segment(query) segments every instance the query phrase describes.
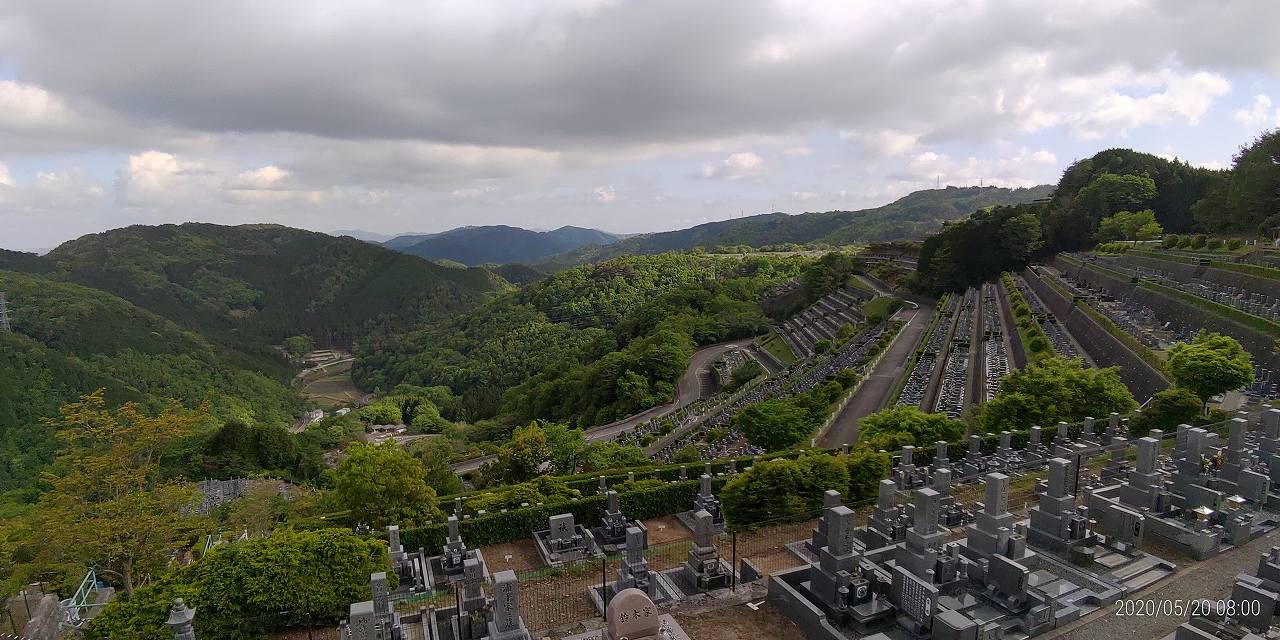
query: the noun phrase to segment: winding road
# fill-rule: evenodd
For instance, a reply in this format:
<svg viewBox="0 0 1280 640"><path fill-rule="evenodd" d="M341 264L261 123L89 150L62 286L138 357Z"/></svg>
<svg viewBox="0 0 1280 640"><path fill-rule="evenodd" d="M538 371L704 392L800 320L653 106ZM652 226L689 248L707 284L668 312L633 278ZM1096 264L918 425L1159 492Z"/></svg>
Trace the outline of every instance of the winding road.
<svg viewBox="0 0 1280 640"><path fill-rule="evenodd" d="M691 357L685 372L681 376L676 385L676 397L673 402L657 406L615 422L589 428L585 430L585 439L589 442L613 438L623 432L633 429L640 423L669 414L698 400L701 394L700 371L724 353L734 348L744 348L751 344L752 338L709 345L697 350ZM495 459L495 456L486 456L452 464L451 468L459 474L475 471L485 464Z"/></svg>

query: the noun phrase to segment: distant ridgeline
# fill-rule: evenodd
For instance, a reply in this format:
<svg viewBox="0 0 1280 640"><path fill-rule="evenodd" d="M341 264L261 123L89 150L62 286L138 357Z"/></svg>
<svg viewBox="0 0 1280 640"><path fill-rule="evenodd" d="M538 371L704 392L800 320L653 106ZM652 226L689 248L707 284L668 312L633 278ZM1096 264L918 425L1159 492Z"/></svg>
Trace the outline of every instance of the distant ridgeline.
<svg viewBox="0 0 1280 640"><path fill-rule="evenodd" d="M919 261L917 288L927 292L959 291L1007 271L1020 271L1030 259L1092 246L1100 220L1123 211L1136 212L1149 209L1165 233L1191 232L1270 237L1280 223L1280 129L1265 134L1237 153L1230 170L1213 170L1126 149L1109 149L1069 166L1047 200L993 207L949 225L923 243Z"/></svg>
<svg viewBox="0 0 1280 640"><path fill-rule="evenodd" d="M619 236L598 230L567 226L551 231L540 232L502 225L458 228L438 234L420 235L402 235L383 243L387 247L431 260L449 260L469 266L531 262L587 245L608 245L618 240Z"/></svg>
<svg viewBox="0 0 1280 640"><path fill-rule="evenodd" d="M954 187L917 191L881 207L855 211L833 211L793 215L773 213L704 224L687 229L634 236L604 246L590 245L546 259L545 266L553 269L602 260L626 254L653 254L669 251L681 251L701 247L710 250L717 247L741 245L756 247L783 244L822 243L840 245L902 239L919 239L939 229L946 221L958 219L984 207L1032 202L1048 196L1053 186L1045 185L1030 188L1010 189L994 187Z"/></svg>

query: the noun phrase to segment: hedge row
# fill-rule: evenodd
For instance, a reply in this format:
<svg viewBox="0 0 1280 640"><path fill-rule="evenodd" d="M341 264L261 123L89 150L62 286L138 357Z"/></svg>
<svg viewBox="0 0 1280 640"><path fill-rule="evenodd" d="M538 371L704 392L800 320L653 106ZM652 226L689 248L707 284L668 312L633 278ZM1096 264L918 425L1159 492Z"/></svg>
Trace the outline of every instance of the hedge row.
<svg viewBox="0 0 1280 640"><path fill-rule="evenodd" d="M1024 354L1029 363L1034 363L1054 355L1053 345L1038 322L1034 317L1031 307L1017 287L1013 275L1006 272L1001 274L1001 284L1009 301L1011 314L1022 345ZM1039 336L1045 348L1035 352L1031 347L1032 341ZM1027 310L1021 317L1018 312L1019 308Z"/></svg>
<svg viewBox="0 0 1280 640"><path fill-rule="evenodd" d="M1280 280L1280 269L1247 263L1239 263L1210 258L1209 266L1213 268L1241 273L1271 279ZM1133 253L1156 259L1173 261L1195 265L1200 263L1196 257L1156 252L1147 250L1134 250Z"/></svg>
<svg viewBox="0 0 1280 640"><path fill-rule="evenodd" d="M479 547L532 537L533 532L547 529L549 517L568 512L574 515L575 522L589 528L597 525L603 517L606 509L605 495L593 495L561 504L526 507L462 520L459 525L460 536L472 547ZM668 515L690 509L700 488L697 479L619 494L620 510L630 519L646 519ZM441 523L401 530L401 540L406 549L424 548L434 551L445 545L448 525ZM713 489L718 491L724 482L724 477L714 477L712 481Z"/></svg>

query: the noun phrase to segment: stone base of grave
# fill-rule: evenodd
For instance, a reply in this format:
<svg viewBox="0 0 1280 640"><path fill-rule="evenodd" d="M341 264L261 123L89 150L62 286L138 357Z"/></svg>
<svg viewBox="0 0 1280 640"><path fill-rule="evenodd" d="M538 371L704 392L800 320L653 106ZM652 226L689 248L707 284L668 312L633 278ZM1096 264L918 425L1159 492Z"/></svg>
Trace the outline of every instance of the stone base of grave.
<svg viewBox="0 0 1280 640"><path fill-rule="evenodd" d="M583 546L570 552L555 552L550 549L548 542L550 530L538 531L534 533L535 546L544 564L549 567L557 567L589 559L597 558L601 555L589 533L580 525L575 525L575 534L581 536Z"/></svg>
<svg viewBox="0 0 1280 640"><path fill-rule="evenodd" d="M687 529L691 532L694 532L695 526L695 519L694 517L695 511L688 511L678 512L675 516L678 521ZM722 518L718 523L714 523L714 529L717 534L723 534L725 530L725 523Z"/></svg>
<svg viewBox="0 0 1280 640"><path fill-rule="evenodd" d="M653 594L652 599L655 604L659 604L681 600L685 598L685 594L676 587L667 576L657 572L650 572L650 578L653 582ZM606 603L616 595L615 585L612 581L604 585L595 585L588 588L587 593L598 613L604 616Z"/></svg>
<svg viewBox="0 0 1280 640"><path fill-rule="evenodd" d="M620 553L624 552L626 548L626 536L624 535L615 541L610 541L605 538L604 534L603 527L596 527L587 531L587 534L590 539L592 544L597 551L607 554ZM647 548L647 528L639 521L627 521L627 527L638 527L646 532L646 540L645 544Z"/></svg>
<svg viewBox="0 0 1280 640"><path fill-rule="evenodd" d="M696 594L730 588L736 575L731 564L724 559L720 558L721 575L718 581L704 588L690 579L684 566L680 566L661 572L665 579L676 588L682 598Z"/></svg>
<svg viewBox="0 0 1280 640"><path fill-rule="evenodd" d="M461 582L463 578L463 571L461 567L452 573L445 571L442 561L443 556L431 556L427 561L426 581L430 589L441 589L448 588L451 584ZM474 557L483 565L484 561L480 549L468 550L474 553Z"/></svg>
<svg viewBox="0 0 1280 640"><path fill-rule="evenodd" d="M836 640L855 640L880 632L900 632L893 623L895 611L886 599L876 599L866 604L841 611L809 598L809 566L802 566L772 574L768 580L768 600L799 627L807 639Z"/></svg>
<svg viewBox="0 0 1280 640"><path fill-rule="evenodd" d="M687 634L670 614L660 614L659 619L660 626L659 637L663 640L691 640ZM561 640L618 640L609 637L607 629L599 629L579 634L565 637Z"/></svg>

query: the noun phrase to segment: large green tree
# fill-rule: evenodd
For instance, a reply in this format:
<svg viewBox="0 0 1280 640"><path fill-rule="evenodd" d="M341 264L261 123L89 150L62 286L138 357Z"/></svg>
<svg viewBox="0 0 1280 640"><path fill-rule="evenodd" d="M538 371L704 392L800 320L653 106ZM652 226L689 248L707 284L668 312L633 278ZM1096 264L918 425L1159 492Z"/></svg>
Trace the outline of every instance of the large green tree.
<svg viewBox="0 0 1280 640"><path fill-rule="evenodd" d="M963 436L965 427L962 422L950 418L944 413L926 413L913 406L895 406L864 417L859 424L859 439L874 443L880 440L880 436L895 436L899 434L909 435L911 443L927 446L939 441L955 441ZM906 440L895 440L893 444L901 445ZM883 448L873 444L877 448Z"/></svg>
<svg viewBox="0 0 1280 640"><path fill-rule="evenodd" d="M404 526L439 518L441 513L436 503L437 493L425 482L426 472L421 462L394 443L378 445L361 443L350 446L336 473L335 488L338 501L350 511L353 519L375 527L397 524Z"/></svg>
<svg viewBox="0 0 1280 640"><path fill-rule="evenodd" d="M808 410L785 400L769 400L750 404L733 417L733 424L752 443L768 451L775 451L785 449L805 441L812 433L814 425Z"/></svg>
<svg viewBox="0 0 1280 640"><path fill-rule="evenodd" d="M1002 381L1000 391L993 400L981 406L974 425L985 432L1026 430L1035 425L1051 425L1060 421L1077 422L1088 416L1107 416L1110 412L1127 413L1138 405L1129 391L1120 380L1117 367L1097 369L1086 367L1078 360L1050 357L1011 374Z"/></svg>
<svg viewBox="0 0 1280 640"><path fill-rule="evenodd" d="M1215 395L1244 386L1253 380L1253 370L1249 355L1235 338L1202 330L1191 341L1174 345L1168 352L1168 365L1170 373L1177 384L1195 393L1204 405Z"/></svg>

